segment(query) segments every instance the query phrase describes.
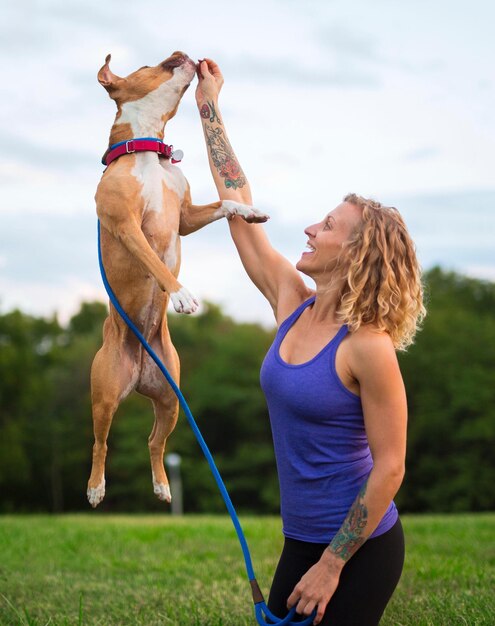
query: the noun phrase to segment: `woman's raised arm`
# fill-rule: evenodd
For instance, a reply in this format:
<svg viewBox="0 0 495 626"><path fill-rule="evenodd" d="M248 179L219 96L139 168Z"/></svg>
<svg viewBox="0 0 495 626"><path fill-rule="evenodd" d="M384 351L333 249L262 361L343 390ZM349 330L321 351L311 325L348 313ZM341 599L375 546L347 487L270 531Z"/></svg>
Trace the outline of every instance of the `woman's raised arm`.
<svg viewBox="0 0 495 626"><path fill-rule="evenodd" d="M244 219L235 216L235 203L253 206L250 186L230 144L218 105L218 96L224 81L218 65L209 58L199 62L198 71L199 82L196 91L196 99L201 118L207 149L210 167L220 198L227 209L232 208L232 215L229 222L232 237L244 267L250 278L271 304L276 318L279 322L299 304L309 294L309 290L293 265L272 247L261 224L250 224ZM253 221L257 221L253 215Z"/></svg>

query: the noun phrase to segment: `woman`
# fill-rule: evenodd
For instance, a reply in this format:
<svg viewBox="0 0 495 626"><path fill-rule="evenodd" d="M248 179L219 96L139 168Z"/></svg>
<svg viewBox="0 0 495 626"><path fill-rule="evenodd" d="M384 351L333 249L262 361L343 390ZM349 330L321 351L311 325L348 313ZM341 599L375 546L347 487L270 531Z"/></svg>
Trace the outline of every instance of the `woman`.
<svg viewBox="0 0 495 626"><path fill-rule="evenodd" d="M314 624L342 626L346 624L370 625L377 624L399 580L404 560L403 531L393 499L404 477L407 411L406 398L395 350L408 347L424 314L420 272L413 245L398 211L352 194L320 221L306 228L307 248L295 268L270 245L262 226L233 217L229 222L231 234L248 275L271 304L279 328L276 337L264 361L260 375L270 414L281 492L281 509L285 542L271 588L268 606L273 613L282 617L292 605L304 618L316 610ZM211 170L221 199L252 205L250 188L230 145L219 111L218 96L224 80L216 63L207 59L199 63L196 98L203 125ZM308 289L298 272L313 278L317 290Z"/></svg>

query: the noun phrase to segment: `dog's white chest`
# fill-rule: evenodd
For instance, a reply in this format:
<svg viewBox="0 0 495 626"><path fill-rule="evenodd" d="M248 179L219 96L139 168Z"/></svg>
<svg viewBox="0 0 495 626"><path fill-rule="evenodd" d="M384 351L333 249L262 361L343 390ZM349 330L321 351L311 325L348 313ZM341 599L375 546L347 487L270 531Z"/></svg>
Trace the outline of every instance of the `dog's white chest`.
<svg viewBox="0 0 495 626"><path fill-rule="evenodd" d="M148 152L136 154L136 163L132 173L141 186L141 194L143 198L145 211L152 211L161 212L164 207L164 186L178 196L179 206L182 202L187 187L187 182L182 172L178 167L167 162L160 161L156 154Z"/></svg>
<svg viewBox="0 0 495 626"><path fill-rule="evenodd" d="M179 167L163 159L159 162L163 172L163 179L168 189L174 191L178 196L181 204L187 189L187 180Z"/></svg>
<svg viewBox="0 0 495 626"><path fill-rule="evenodd" d="M132 172L141 187L141 194L143 201L142 229L150 244L156 253L172 272L177 270L179 242L178 231L180 216L180 208L187 186L187 182L181 170L168 162L158 158L156 154L150 153L141 153L136 155L136 164Z"/></svg>

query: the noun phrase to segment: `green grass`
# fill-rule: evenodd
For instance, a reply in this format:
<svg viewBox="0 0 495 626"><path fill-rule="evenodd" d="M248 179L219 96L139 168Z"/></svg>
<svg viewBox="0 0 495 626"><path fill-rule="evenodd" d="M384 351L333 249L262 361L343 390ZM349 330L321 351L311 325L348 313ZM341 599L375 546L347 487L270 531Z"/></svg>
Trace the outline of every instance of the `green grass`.
<svg viewBox="0 0 495 626"><path fill-rule="evenodd" d="M128 625L241 626L255 624L241 553L230 519L225 517L197 516L174 518L167 516L108 516L90 514L59 516L0 516L0 625ZM406 562L403 576L381 622L385 626L415 625L420 626L495 625L495 514L402 516L406 537ZM282 542L279 519L252 517L241 519L251 550L258 580L266 596Z"/></svg>

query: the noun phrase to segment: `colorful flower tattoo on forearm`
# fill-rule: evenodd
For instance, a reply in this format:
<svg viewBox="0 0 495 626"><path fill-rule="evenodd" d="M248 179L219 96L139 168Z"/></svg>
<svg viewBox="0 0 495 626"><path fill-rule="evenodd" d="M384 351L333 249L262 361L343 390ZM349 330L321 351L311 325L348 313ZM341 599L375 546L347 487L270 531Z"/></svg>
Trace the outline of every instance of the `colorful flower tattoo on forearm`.
<svg viewBox="0 0 495 626"><path fill-rule="evenodd" d="M206 122L204 126L207 145L214 165L216 167L219 174L224 180L226 187L235 189L243 187L246 183L244 174L236 158L228 140L223 131L220 127L211 127Z"/></svg>
<svg viewBox="0 0 495 626"><path fill-rule="evenodd" d="M346 562L364 543L368 537L362 536L368 520L368 511L364 502L364 498L367 488L368 480L365 481L351 507L348 514L341 527L331 542L327 549L333 554L338 556Z"/></svg>

